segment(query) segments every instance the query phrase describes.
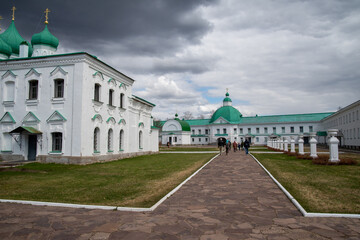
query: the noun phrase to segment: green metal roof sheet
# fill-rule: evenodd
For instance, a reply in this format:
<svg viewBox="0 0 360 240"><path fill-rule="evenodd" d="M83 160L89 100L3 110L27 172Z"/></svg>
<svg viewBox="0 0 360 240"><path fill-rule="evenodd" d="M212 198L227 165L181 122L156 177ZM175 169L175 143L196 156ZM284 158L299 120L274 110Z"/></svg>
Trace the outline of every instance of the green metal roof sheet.
<svg viewBox="0 0 360 240"><path fill-rule="evenodd" d="M210 120L211 119L192 119L190 120L182 120L185 121L191 126L198 125L208 125Z"/></svg>
<svg viewBox="0 0 360 240"><path fill-rule="evenodd" d="M22 42L25 41L22 37L18 32L15 26L14 20L13 20L7 30L1 34L1 38L12 48L12 53L17 54L19 54L19 47Z"/></svg>
<svg viewBox="0 0 360 240"><path fill-rule="evenodd" d="M12 53L12 49L10 45L8 44L3 40L2 39L0 34L0 54L3 54L7 56L8 58Z"/></svg>
<svg viewBox="0 0 360 240"><path fill-rule="evenodd" d="M319 113L299 114L278 115L263 116L247 117L242 117L240 122L238 123L241 124L252 124L273 123L294 122L314 122L319 121L328 116L329 116L335 112L329 112L327 113Z"/></svg>
<svg viewBox="0 0 360 240"><path fill-rule="evenodd" d="M180 123L182 130L183 131L191 131L191 130L190 126L188 122L184 120L181 120L178 118L173 119L177 121Z"/></svg>
<svg viewBox="0 0 360 240"><path fill-rule="evenodd" d="M155 107L156 105L146 100L135 95L133 95L135 98L143 101Z"/></svg>
<svg viewBox="0 0 360 240"><path fill-rule="evenodd" d="M27 127L21 126L11 131L10 133L18 133L22 134L24 132L27 134L42 134L42 132L32 127Z"/></svg>
<svg viewBox="0 0 360 240"><path fill-rule="evenodd" d="M221 117L230 123L239 123L242 116L242 114L235 108L231 106L223 106L216 110L211 119L210 122L211 123L215 122L217 119Z"/></svg>
<svg viewBox="0 0 360 240"><path fill-rule="evenodd" d="M32 45L38 45L36 44L46 45L50 46L54 48L57 48L59 44L59 40L53 35L50 33L46 23L44 30L41 32L33 35L31 41Z"/></svg>

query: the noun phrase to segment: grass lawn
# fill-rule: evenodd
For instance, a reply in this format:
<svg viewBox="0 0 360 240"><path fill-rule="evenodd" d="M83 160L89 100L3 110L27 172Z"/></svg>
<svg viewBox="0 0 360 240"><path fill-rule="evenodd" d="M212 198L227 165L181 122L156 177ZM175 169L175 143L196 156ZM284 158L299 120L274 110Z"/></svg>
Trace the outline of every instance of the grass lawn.
<svg viewBox="0 0 360 240"><path fill-rule="evenodd" d="M185 147L179 146L172 146L170 147L160 147L160 151L177 151L184 152L201 151L218 151L220 150L216 147L211 146L209 147L193 147L189 146Z"/></svg>
<svg viewBox="0 0 360 240"><path fill-rule="evenodd" d="M33 163L24 165L25 166L0 171L0 198L5 199L28 200L69 203L138 207L150 207L214 156L214 153L206 154L160 154L143 156L105 163L98 163L84 166L76 165L48 164Z"/></svg>
<svg viewBox="0 0 360 240"><path fill-rule="evenodd" d="M285 154L278 155L266 154L253 154L268 170L296 199L304 208L307 212L340 213L360 213L360 159L358 153L350 156L358 161L357 165L340 165L336 166L322 165L313 165L311 160L300 160L295 157L289 156ZM343 155L349 158L349 154Z"/></svg>

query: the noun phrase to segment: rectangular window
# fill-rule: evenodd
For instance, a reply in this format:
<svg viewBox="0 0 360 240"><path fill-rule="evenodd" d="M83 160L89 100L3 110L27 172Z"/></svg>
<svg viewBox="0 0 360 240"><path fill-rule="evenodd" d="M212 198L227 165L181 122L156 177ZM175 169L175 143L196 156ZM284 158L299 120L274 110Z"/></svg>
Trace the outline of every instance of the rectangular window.
<svg viewBox="0 0 360 240"><path fill-rule="evenodd" d="M355 120L355 112L352 113L353 119L354 122Z"/></svg>
<svg viewBox="0 0 360 240"><path fill-rule="evenodd" d="M243 134L243 128L240 128L240 134Z"/></svg>
<svg viewBox="0 0 360 240"><path fill-rule="evenodd" d="M258 128L256 128L256 133L259 134L260 133L260 129Z"/></svg>
<svg viewBox="0 0 360 240"><path fill-rule="evenodd" d="M237 134L237 128L234 128L234 134Z"/></svg>
<svg viewBox="0 0 360 240"><path fill-rule="evenodd" d="M205 134L209 134L209 130L207 129L205 129Z"/></svg>
<svg viewBox="0 0 360 240"><path fill-rule="evenodd" d="M34 100L38 98L38 81L36 80L33 80L29 81L29 98L30 100Z"/></svg>
<svg viewBox="0 0 360 240"><path fill-rule="evenodd" d="M290 128L290 132L293 133L294 133L294 127L292 125Z"/></svg>
<svg viewBox="0 0 360 240"><path fill-rule="evenodd" d="M95 84L94 91L94 100L96 101L100 101L100 91L101 85L99 84Z"/></svg>
<svg viewBox="0 0 360 240"><path fill-rule="evenodd" d="M63 98L64 96L64 80L62 79L57 79L55 80L54 81L54 98Z"/></svg>
<svg viewBox="0 0 360 240"><path fill-rule="evenodd" d="M174 137L174 142L177 142L177 137Z"/></svg>
<svg viewBox="0 0 360 240"><path fill-rule="evenodd" d="M109 92L109 105L112 106L113 106L113 94L114 90L110 89Z"/></svg>
<svg viewBox="0 0 360 240"><path fill-rule="evenodd" d="M220 134L220 129L217 129L217 134Z"/></svg>
<svg viewBox="0 0 360 240"><path fill-rule="evenodd" d="M192 142L194 142L194 138L192 138Z"/></svg>
<svg viewBox="0 0 360 240"><path fill-rule="evenodd" d="M205 141L208 142L208 138L205 138Z"/></svg>
<svg viewBox="0 0 360 240"><path fill-rule="evenodd" d="M282 129L282 133L285 133L285 127L280 128Z"/></svg>
<svg viewBox="0 0 360 240"><path fill-rule="evenodd" d="M201 138L199 138L199 142L201 142Z"/></svg>
<svg viewBox="0 0 360 240"><path fill-rule="evenodd" d="M268 139L268 138L266 136L264 139L266 143Z"/></svg>
<svg viewBox="0 0 360 240"><path fill-rule="evenodd" d="M313 126L309 126L309 132L313 132Z"/></svg>
<svg viewBox="0 0 360 240"><path fill-rule="evenodd" d="M273 127L273 133L276 133L276 127Z"/></svg>
<svg viewBox="0 0 360 240"><path fill-rule="evenodd" d="M223 134L226 134L227 132L225 127L223 130Z"/></svg>
<svg viewBox="0 0 360 240"><path fill-rule="evenodd" d="M303 126L300 126L299 128L299 132L302 133L303 133Z"/></svg>
<svg viewBox="0 0 360 240"><path fill-rule="evenodd" d="M122 92L120 95L120 108L124 108L124 95Z"/></svg>
<svg viewBox="0 0 360 240"><path fill-rule="evenodd" d="M201 133L201 129L199 129L198 132L199 136Z"/></svg>
<svg viewBox="0 0 360 240"><path fill-rule="evenodd" d="M259 137L256 137L256 142L259 142Z"/></svg>
<svg viewBox="0 0 360 240"><path fill-rule="evenodd" d="M192 133L194 136L195 134L195 130L193 128Z"/></svg>
<svg viewBox="0 0 360 240"><path fill-rule="evenodd" d="M266 126L264 129L264 133L268 134L266 133L268 133L268 128Z"/></svg>
<svg viewBox="0 0 360 240"><path fill-rule="evenodd" d="M54 132L53 134L52 132L52 151L61 152L62 150L62 133L58 132Z"/></svg>
<svg viewBox="0 0 360 240"><path fill-rule="evenodd" d="M248 128L248 134L251 134L251 128Z"/></svg>

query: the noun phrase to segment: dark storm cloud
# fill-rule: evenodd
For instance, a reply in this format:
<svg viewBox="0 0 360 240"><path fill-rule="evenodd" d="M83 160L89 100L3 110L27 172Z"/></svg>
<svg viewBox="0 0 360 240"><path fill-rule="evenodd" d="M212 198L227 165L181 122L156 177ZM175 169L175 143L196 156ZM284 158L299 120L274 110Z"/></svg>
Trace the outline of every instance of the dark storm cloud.
<svg viewBox="0 0 360 240"><path fill-rule="evenodd" d="M190 0L173 1L163 0L141 1L132 0L110 1L86 0L78 0L50 1L46 0L24 1L2 1L0 13L5 19L2 24L3 28L8 25L11 19L11 8L14 4L17 8L16 15L16 25L22 36L28 40L36 32L40 32L43 28L44 16L43 12L47 7L51 10L49 22L49 28L54 35L59 38L61 44L66 48L70 48L75 50L106 54L117 52L122 54L145 55L170 55L187 45L199 43L201 39L211 28L210 23L201 17L195 10L200 6L210 4L215 1L209 0L194 1Z"/></svg>

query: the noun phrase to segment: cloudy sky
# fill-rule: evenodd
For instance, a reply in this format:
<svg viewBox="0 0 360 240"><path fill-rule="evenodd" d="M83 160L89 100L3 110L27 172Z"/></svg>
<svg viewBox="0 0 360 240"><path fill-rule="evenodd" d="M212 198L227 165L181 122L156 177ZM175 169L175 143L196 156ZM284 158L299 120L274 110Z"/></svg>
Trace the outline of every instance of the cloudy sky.
<svg viewBox="0 0 360 240"><path fill-rule="evenodd" d="M227 87L234 106L245 116L336 111L338 107L344 107L351 103L360 99L360 0L311 0L307 1L285 0L150 0L75 0L50 1L46 0L2 0L0 15L5 19L0 22L3 30L9 25L11 18L11 8L14 4L17 8L15 22L19 33L27 40L31 39L32 34L42 31L44 19L43 11L48 7L51 11L49 18L49 29L60 41L59 53L85 51L95 55L137 81L133 84L133 93L156 104L153 114L155 118L166 119L178 112L180 116L186 111L192 112L195 117L202 115L209 116L210 112L221 106Z"/></svg>

